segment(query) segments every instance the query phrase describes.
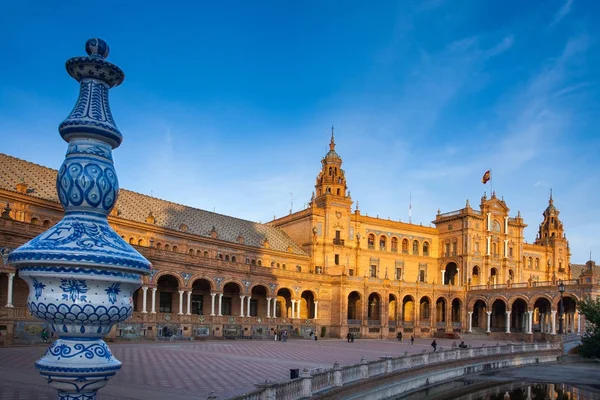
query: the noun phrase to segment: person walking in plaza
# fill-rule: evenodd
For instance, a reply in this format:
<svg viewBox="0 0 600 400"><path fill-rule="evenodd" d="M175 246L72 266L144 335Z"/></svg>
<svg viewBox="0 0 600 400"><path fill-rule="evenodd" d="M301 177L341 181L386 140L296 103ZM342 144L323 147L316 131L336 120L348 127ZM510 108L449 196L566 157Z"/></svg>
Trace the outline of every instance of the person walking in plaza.
<svg viewBox="0 0 600 400"><path fill-rule="evenodd" d="M433 346L433 352L435 352L437 347L437 344L435 338L431 344L432 348Z"/></svg>
<svg viewBox="0 0 600 400"><path fill-rule="evenodd" d="M397 334L397 341L401 342L402 340L402 332L399 331Z"/></svg>
<svg viewBox="0 0 600 400"><path fill-rule="evenodd" d="M287 335L288 337L287 330L283 330L282 337L282 341L285 342L287 341Z"/></svg>
<svg viewBox="0 0 600 400"><path fill-rule="evenodd" d="M277 341L278 339L278 333L277 329L275 329L274 334L274 340Z"/></svg>
<svg viewBox="0 0 600 400"><path fill-rule="evenodd" d="M411 345L414 345L414 337L412 334L410 338Z"/></svg>
<svg viewBox="0 0 600 400"><path fill-rule="evenodd" d="M348 344L349 343L350 343L352 335L349 331L346 336Z"/></svg>

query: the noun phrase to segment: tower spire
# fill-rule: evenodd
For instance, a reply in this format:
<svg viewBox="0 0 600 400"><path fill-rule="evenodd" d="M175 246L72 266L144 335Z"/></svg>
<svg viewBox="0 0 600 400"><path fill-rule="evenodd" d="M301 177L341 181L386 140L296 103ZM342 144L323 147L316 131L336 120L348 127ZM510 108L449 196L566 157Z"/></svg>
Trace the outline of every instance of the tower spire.
<svg viewBox="0 0 600 400"><path fill-rule="evenodd" d="M334 132L334 127L332 124L331 131L330 149L331 150L333 151L335 149Z"/></svg>
<svg viewBox="0 0 600 400"><path fill-rule="evenodd" d="M553 197L552 188L550 188L550 193L549 204L553 204Z"/></svg>

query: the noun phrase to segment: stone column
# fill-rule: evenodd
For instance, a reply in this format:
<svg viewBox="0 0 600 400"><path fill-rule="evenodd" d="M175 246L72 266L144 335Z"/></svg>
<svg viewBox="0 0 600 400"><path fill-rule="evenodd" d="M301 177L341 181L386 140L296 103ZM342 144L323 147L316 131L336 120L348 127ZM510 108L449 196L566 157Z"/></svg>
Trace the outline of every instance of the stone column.
<svg viewBox="0 0 600 400"><path fill-rule="evenodd" d="M551 313L552 317L551 318L551 325L552 323L551 331L551 335L556 335L556 315L557 311L556 310L552 310Z"/></svg>
<svg viewBox="0 0 600 400"><path fill-rule="evenodd" d="M546 331L545 326L545 313L541 313L539 314L540 332L543 333Z"/></svg>
<svg viewBox="0 0 600 400"><path fill-rule="evenodd" d="M179 295L179 310L178 315L183 315L183 297L184 291L182 290L180 290L178 291Z"/></svg>
<svg viewBox="0 0 600 400"><path fill-rule="evenodd" d="M142 288L142 294L143 292L142 299L142 309L141 313L147 313L147 292L148 288L149 287L145 286L143 287Z"/></svg>
<svg viewBox="0 0 600 400"><path fill-rule="evenodd" d="M156 314L156 296L157 288L155 287L152 288L151 307L151 314Z"/></svg>
<svg viewBox="0 0 600 400"><path fill-rule="evenodd" d="M292 307L291 318L295 318L295 306L296 300L291 300Z"/></svg>
<svg viewBox="0 0 600 400"><path fill-rule="evenodd" d="M251 300L251 295L248 295L247 298L247 305L246 316L249 317L251 316L250 310Z"/></svg>
<svg viewBox="0 0 600 400"><path fill-rule="evenodd" d="M461 286L462 284L462 279L460 273L460 268L457 267L456 278L456 286ZM450 304L451 306L451 303Z"/></svg>
<svg viewBox="0 0 600 400"><path fill-rule="evenodd" d="M191 301L192 291L190 290L191 291L187 291L187 310L186 315L191 315Z"/></svg>
<svg viewBox="0 0 600 400"><path fill-rule="evenodd" d="M472 333L472 319L473 313L474 312L471 311L467 312L468 316L468 333Z"/></svg>
<svg viewBox="0 0 600 400"><path fill-rule="evenodd" d="M222 301L223 293L219 293L218 308L218 316L222 316Z"/></svg>
<svg viewBox="0 0 600 400"><path fill-rule="evenodd" d="M314 301L315 308L314 315L314 319L318 319L318 301Z"/></svg>
<svg viewBox="0 0 600 400"><path fill-rule="evenodd" d="M533 334L532 330L533 320L533 311L527 311L528 315L528 327L527 334Z"/></svg>
<svg viewBox="0 0 600 400"><path fill-rule="evenodd" d="M275 318L277 317L276 312L277 298L275 298L277 297L273 298L273 310L272 317Z"/></svg>
<svg viewBox="0 0 600 400"><path fill-rule="evenodd" d="M240 317L244 317L244 301L246 296L244 295L240 295Z"/></svg>
<svg viewBox="0 0 600 400"><path fill-rule="evenodd" d="M507 311L505 312L506 316L506 333L510 334L510 327L511 319L510 321L511 311Z"/></svg>
<svg viewBox="0 0 600 400"><path fill-rule="evenodd" d="M271 308L271 302L272 298L268 297L267 298L267 318L271 318L271 312L270 314Z"/></svg>
<svg viewBox="0 0 600 400"><path fill-rule="evenodd" d="M211 311L210 316L215 316L215 299L216 293L211 293Z"/></svg>
<svg viewBox="0 0 600 400"><path fill-rule="evenodd" d="M9 273L8 276L8 286L7 299L7 303L5 307L13 308L15 306L12 304L13 294L13 282L15 275L15 273Z"/></svg>
<svg viewBox="0 0 600 400"><path fill-rule="evenodd" d="M577 318L577 334L580 335L581 335L581 316L579 311L576 312Z"/></svg>
<svg viewBox="0 0 600 400"><path fill-rule="evenodd" d="M487 328L486 333L490 333L491 331L491 317L492 311L488 311L486 312L487 316Z"/></svg>
<svg viewBox="0 0 600 400"><path fill-rule="evenodd" d="M441 270L441 285L444 285L445 279L445 272L446 272L445 270Z"/></svg>

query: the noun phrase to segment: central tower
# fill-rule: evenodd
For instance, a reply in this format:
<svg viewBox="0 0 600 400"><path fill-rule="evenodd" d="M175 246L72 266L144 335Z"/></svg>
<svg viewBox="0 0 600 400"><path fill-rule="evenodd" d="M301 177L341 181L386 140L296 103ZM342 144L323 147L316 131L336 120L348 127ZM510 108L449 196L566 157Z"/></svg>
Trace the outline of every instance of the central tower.
<svg viewBox="0 0 600 400"><path fill-rule="evenodd" d="M341 168L342 164L342 160L335 150L334 129L332 126L330 145L329 143L330 150L321 161L322 167L316 179L315 190L316 196L312 201L313 205L320 208L326 208L333 202L338 206L347 206L349 211L352 202L347 188L346 180L344 170Z"/></svg>

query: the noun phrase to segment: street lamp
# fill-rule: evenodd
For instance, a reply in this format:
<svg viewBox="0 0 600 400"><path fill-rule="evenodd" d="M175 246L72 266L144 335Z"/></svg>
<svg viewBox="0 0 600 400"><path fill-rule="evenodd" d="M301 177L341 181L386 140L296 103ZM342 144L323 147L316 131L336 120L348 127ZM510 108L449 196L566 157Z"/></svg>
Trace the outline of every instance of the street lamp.
<svg viewBox="0 0 600 400"><path fill-rule="evenodd" d="M559 280L558 286L558 290L560 294L560 306L559 327L559 334L563 334L563 321L564 315L563 298L563 294L565 291L565 286L562 280Z"/></svg>

